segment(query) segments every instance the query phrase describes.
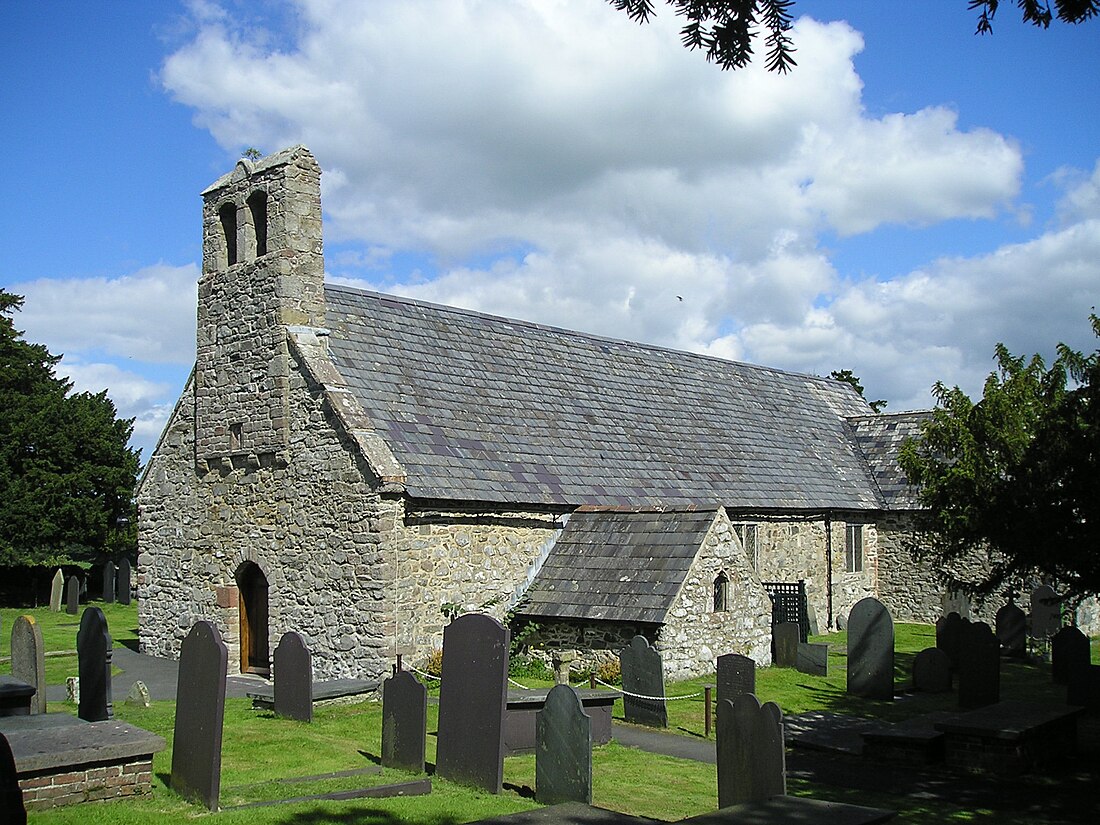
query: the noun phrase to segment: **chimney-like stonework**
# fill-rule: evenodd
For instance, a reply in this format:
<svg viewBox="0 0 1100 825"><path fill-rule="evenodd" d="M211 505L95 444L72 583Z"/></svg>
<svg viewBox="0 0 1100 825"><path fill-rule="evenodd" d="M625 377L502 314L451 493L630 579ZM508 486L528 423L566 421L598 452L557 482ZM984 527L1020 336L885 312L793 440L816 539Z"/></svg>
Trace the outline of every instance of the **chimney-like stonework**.
<svg viewBox="0 0 1100 825"><path fill-rule="evenodd" d="M324 326L322 221L320 195L320 168L309 150L298 145L254 162L242 159L232 171L203 192L203 267L198 290L197 344L195 382L195 461L200 474L287 464L289 375L286 326Z"/></svg>

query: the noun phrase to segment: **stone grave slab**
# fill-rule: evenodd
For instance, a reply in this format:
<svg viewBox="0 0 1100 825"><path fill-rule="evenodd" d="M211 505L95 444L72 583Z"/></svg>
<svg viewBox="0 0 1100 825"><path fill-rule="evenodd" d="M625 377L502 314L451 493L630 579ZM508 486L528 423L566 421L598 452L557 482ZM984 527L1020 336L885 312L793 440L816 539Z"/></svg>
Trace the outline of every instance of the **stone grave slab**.
<svg viewBox="0 0 1100 825"><path fill-rule="evenodd" d="M1057 631L1051 638L1051 671L1053 682L1060 684L1068 684L1072 673L1077 669L1090 664L1090 650L1088 637L1077 628L1072 626L1066 626Z"/></svg>
<svg viewBox="0 0 1100 825"><path fill-rule="evenodd" d="M509 689L505 719L505 756L509 756L535 752L537 715L544 707L549 688L534 689ZM621 691L598 689L575 689L581 701L584 711L590 718L593 745L606 744L612 740L612 712L616 699L622 699Z"/></svg>
<svg viewBox="0 0 1100 825"><path fill-rule="evenodd" d="M115 596L116 566L112 561L108 560L104 564L102 568L102 600L106 603L115 603Z"/></svg>
<svg viewBox="0 0 1100 825"><path fill-rule="evenodd" d="M995 619L996 635L1000 643L1002 654L1009 657L1018 658L1025 656L1027 631L1026 615L1023 610L1014 604L1010 603L1005 605L998 610Z"/></svg>
<svg viewBox="0 0 1100 825"><path fill-rule="evenodd" d="M936 621L936 647L944 651L948 655L952 671L958 670L962 629L969 622L956 612L951 612Z"/></svg>
<svg viewBox="0 0 1100 825"><path fill-rule="evenodd" d="M1064 762L1075 755L1077 747L1077 721L1083 710L1077 707L1017 701L1003 701L952 717L934 726L945 734L945 760L948 766L993 774L1014 775Z"/></svg>
<svg viewBox="0 0 1100 825"><path fill-rule="evenodd" d="M5 718L19 716L29 716L31 712L31 706L36 692L34 687L20 679L6 674L0 676L0 718Z"/></svg>
<svg viewBox="0 0 1100 825"><path fill-rule="evenodd" d="M504 717L506 710L510 632L494 618L480 614L466 614L455 619L445 627L439 706L437 754L437 772L441 777L496 793L502 790L504 747Z"/></svg>
<svg viewBox="0 0 1100 825"><path fill-rule="evenodd" d="M1071 670L1068 677L1067 688L1067 704L1082 707L1091 713L1100 712L1100 665L1088 664L1083 664Z"/></svg>
<svg viewBox="0 0 1100 825"><path fill-rule="evenodd" d="M849 614L848 633L847 694L872 699L894 699L894 632L892 618L883 604L871 596L858 601Z"/></svg>
<svg viewBox="0 0 1100 825"><path fill-rule="evenodd" d="M112 689L111 680L112 658L112 641L103 611L97 607L88 607L83 611L77 636L77 646L80 695L78 706L78 717L89 722L103 721L112 718Z"/></svg>
<svg viewBox="0 0 1100 825"><path fill-rule="evenodd" d="M427 689L410 671L400 671L383 682L382 741L381 765L419 773L424 772L425 762L427 711Z"/></svg>
<svg viewBox="0 0 1100 825"><path fill-rule="evenodd" d="M912 673L913 686L916 691L926 693L938 693L947 692L952 689L952 674L950 657L945 651L937 647L921 650L914 659Z"/></svg>
<svg viewBox="0 0 1100 825"><path fill-rule="evenodd" d="M58 613L61 609L61 604L63 596L64 584L64 575L60 568L58 568L51 582L50 610Z"/></svg>
<svg viewBox="0 0 1100 825"><path fill-rule="evenodd" d="M79 611L79 600L80 586L79 581L76 576L71 576L67 582L65 590L66 612L71 615L76 615Z"/></svg>
<svg viewBox="0 0 1100 825"><path fill-rule="evenodd" d="M798 671L809 675L822 676L828 676L828 662L829 644L798 642L795 667Z"/></svg>
<svg viewBox="0 0 1100 825"><path fill-rule="evenodd" d="M873 808L804 797L776 796L766 800L736 805L681 820L677 825L877 825L893 819L897 812L893 810Z"/></svg>
<svg viewBox="0 0 1100 825"><path fill-rule="evenodd" d="M41 627L31 615L20 615L13 623L11 637L11 675L33 687L36 692L30 701L30 714L46 714L46 683L44 667L44 646Z"/></svg>
<svg viewBox="0 0 1100 825"><path fill-rule="evenodd" d="M717 658L716 701L727 700L732 701L736 696L747 693L755 693L755 685L756 667L755 662L752 658L739 654L725 654Z"/></svg>
<svg viewBox="0 0 1100 825"><path fill-rule="evenodd" d="M786 794L785 755L781 709L772 701L761 706L754 694L743 694L732 701L724 700L720 703L716 727L716 750L719 808L745 803L764 801L774 796Z"/></svg>
<svg viewBox="0 0 1100 825"><path fill-rule="evenodd" d="M536 716L536 800L542 804L551 805L563 802L577 802L590 803L592 798L592 742L591 719L584 711L578 693L568 685L557 685L549 691L543 708Z"/></svg>
<svg viewBox="0 0 1100 825"><path fill-rule="evenodd" d="M778 667L792 668L796 666L798 645L801 640L799 623L795 622L781 622L772 625L773 646L772 644L773 662Z"/></svg>
<svg viewBox="0 0 1100 825"><path fill-rule="evenodd" d="M637 634L620 653L623 694L624 717L628 722L662 728L667 727L667 709L664 699L663 663L659 652L653 648L645 637Z"/></svg>
<svg viewBox="0 0 1100 825"><path fill-rule="evenodd" d="M990 627L985 622L974 622L964 626L961 640L958 679L958 702L961 709L979 708L998 702L1000 697L1000 643Z"/></svg>
<svg viewBox="0 0 1100 825"><path fill-rule="evenodd" d="M1055 591L1049 585L1041 585L1032 591L1030 599L1031 628L1030 632L1032 637L1038 640L1045 640L1050 638L1058 631L1062 624L1061 617L1061 604Z"/></svg>
<svg viewBox="0 0 1100 825"><path fill-rule="evenodd" d="M131 604L132 598L132 567L129 559L124 557L119 563L117 571L117 598L119 604L126 605Z"/></svg>
<svg viewBox="0 0 1100 825"><path fill-rule="evenodd" d="M14 757L5 734L0 733L0 811L3 815L2 821L11 825L27 825L27 813L25 808L21 789L18 782L18 776Z"/></svg>
<svg viewBox="0 0 1100 825"><path fill-rule="evenodd" d="M219 810L222 743L228 652L215 626L207 621L199 621L191 629L181 644L177 686L176 710L170 784L172 789L186 799L203 804L211 811Z"/></svg>
<svg viewBox="0 0 1100 825"><path fill-rule="evenodd" d="M311 654L302 636L294 631L285 632L274 652L274 711L276 715L309 723L313 719L312 670Z"/></svg>

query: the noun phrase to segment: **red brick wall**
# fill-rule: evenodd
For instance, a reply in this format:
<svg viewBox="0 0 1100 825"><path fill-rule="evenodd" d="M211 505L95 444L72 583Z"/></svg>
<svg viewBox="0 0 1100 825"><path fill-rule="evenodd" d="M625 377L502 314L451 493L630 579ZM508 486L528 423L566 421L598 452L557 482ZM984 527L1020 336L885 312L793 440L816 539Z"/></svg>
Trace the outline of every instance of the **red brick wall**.
<svg viewBox="0 0 1100 825"><path fill-rule="evenodd" d="M82 802L127 797L151 792L152 772L151 755L128 763L100 763L87 765L61 773L39 772L21 776L19 780L27 810L39 810Z"/></svg>

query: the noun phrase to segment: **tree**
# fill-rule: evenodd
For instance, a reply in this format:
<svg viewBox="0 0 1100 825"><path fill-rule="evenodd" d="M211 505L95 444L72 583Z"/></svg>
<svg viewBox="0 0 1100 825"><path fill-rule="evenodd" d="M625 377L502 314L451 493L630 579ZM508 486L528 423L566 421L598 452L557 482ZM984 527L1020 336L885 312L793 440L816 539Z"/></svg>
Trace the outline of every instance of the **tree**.
<svg viewBox="0 0 1100 825"><path fill-rule="evenodd" d="M921 537L913 550L936 565L944 584L981 600L1040 578L1051 583L1073 602L1100 591L1100 408L1100 349L1088 356L1062 345L1049 369L1037 354L1029 360L1014 356L1001 344L996 349L997 369L986 379L981 400L975 403L957 387L934 386L936 406L919 439L903 445L899 460L911 483L917 485L924 510L917 519ZM1090 316L1094 332L1100 337L1100 318Z"/></svg>
<svg viewBox="0 0 1100 825"><path fill-rule="evenodd" d="M54 375L58 359L42 345L26 342L10 317L23 305L23 298L0 289L0 564L54 564L64 561L93 561L102 556L116 557L135 550L133 493L140 455L127 447L134 420L120 420L107 393L72 393L71 383Z"/></svg>
<svg viewBox="0 0 1100 825"><path fill-rule="evenodd" d="M858 377L849 369L835 370L830 373L830 377L834 379L851 385L858 393L861 397L866 398L864 389ZM876 414L886 408L887 404L886 400L879 399L867 403Z"/></svg>
<svg viewBox="0 0 1100 825"><path fill-rule="evenodd" d="M682 43L689 49L706 48L706 60L716 62L723 70L742 68L752 60L753 42L760 27L766 31L766 69L783 74L796 65L793 55L795 48L788 32L792 24L794 0L666 0L675 13L688 21L681 30ZM1017 0L1023 21L1047 29L1054 18L1069 24L1080 24L1100 14L1100 0L1053 0L1053 12L1049 0ZM626 12L630 18L640 23L647 23L656 14L653 0L608 0L616 9ZM979 10L976 34L991 34L1000 0L967 0L970 10Z"/></svg>

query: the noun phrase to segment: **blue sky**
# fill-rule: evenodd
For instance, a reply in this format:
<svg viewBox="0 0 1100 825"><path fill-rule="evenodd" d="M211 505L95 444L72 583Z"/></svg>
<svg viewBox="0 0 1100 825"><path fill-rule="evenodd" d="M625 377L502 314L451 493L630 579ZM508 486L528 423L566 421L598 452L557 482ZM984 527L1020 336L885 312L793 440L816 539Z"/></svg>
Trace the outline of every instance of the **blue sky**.
<svg viewBox="0 0 1100 825"><path fill-rule="evenodd" d="M368 3L330 1L223 3L7 3L0 6L0 95L7 124L0 286L28 297L16 326L65 357L60 367L80 389L108 389L123 415L137 417L135 443L148 454L191 368L200 241L200 192L252 145L266 152L300 141L311 147L325 171L326 269L334 280L561 326L819 374L850 367L891 410L925 406L936 379L977 393L998 340L1017 352L1050 351L1058 340L1092 350L1087 316L1100 291L1100 22L1041 31L1022 24L1005 3L992 36L978 37L965 0L912 4L797 0L797 69L783 78L753 68L725 74L678 46L676 21L668 11L644 29L594 0Z"/></svg>

